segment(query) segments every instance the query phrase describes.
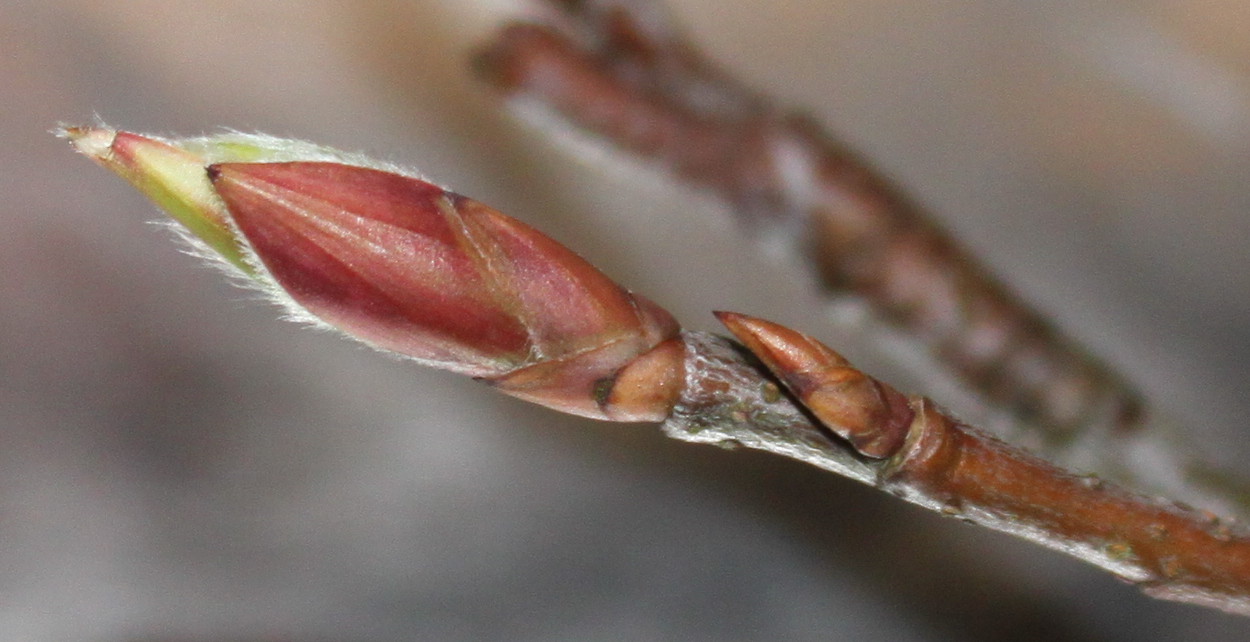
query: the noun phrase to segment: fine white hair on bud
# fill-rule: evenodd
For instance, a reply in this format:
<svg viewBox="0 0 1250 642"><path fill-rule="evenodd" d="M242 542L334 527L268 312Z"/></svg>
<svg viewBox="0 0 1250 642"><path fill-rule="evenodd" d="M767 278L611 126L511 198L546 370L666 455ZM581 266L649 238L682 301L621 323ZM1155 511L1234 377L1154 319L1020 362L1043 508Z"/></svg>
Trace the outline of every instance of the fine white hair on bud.
<svg viewBox="0 0 1250 642"><path fill-rule="evenodd" d="M100 127L63 127L60 133L91 159L124 178L169 214L192 253L223 266L235 281L258 291L284 310L288 319L335 331L383 351L487 381L503 392L566 412L614 421L659 421L675 404L682 357L676 321L659 306L622 288L576 254L536 230L481 203L438 186L406 168L304 141L234 131L192 138L160 138Z"/></svg>

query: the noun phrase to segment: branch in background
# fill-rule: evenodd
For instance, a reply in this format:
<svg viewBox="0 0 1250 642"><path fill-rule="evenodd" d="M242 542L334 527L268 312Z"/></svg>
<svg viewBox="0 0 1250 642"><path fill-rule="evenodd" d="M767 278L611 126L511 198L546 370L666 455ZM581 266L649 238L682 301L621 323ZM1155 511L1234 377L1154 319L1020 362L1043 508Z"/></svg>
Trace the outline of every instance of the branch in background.
<svg viewBox="0 0 1250 642"><path fill-rule="evenodd" d="M826 288L835 294L857 296L919 344L973 394L1015 416L1012 436L1063 466L1090 468L1136 488L1183 498L1225 512L1250 514L1250 497L1244 481L1215 469L1192 453L1193 447L1166 421L1147 421L1141 398L1125 379L1064 335L1005 286L876 170L805 118L782 112L703 59L672 24L662 6L647 0L545 0L555 9L549 25L517 23L506 26L474 61L479 74L509 97L548 108L578 126L625 150L661 161L679 176L722 195L750 231L786 230Z"/></svg>
<svg viewBox="0 0 1250 642"><path fill-rule="evenodd" d="M777 111L767 100L748 91L700 58L651 2L623 0L553 1L565 22L557 27L523 23L508 25L478 57L476 65L482 76L507 95L546 105L575 124L627 150L662 161L678 175L722 194L750 229L777 227L798 231L798 244L828 289L860 296L882 315L921 342L962 381L992 403L1007 407L1042 436L1041 444L1057 457L1086 430L1128 435L1142 424L1142 404L1136 392L1107 366L1081 349L990 275L984 267L876 171L805 118Z"/></svg>
<svg viewBox="0 0 1250 642"><path fill-rule="evenodd" d="M1140 496L1094 478L1073 475L950 419L924 398L909 398L858 370L814 339L765 321L726 312L718 315L747 347L713 335L681 331L667 311L615 284L587 262L541 233L486 206L386 166L310 144L260 136L237 135L170 141L99 128L68 128L63 131L79 151L125 178L186 225L189 240L224 257L225 269L268 293L294 317L334 329L369 345L485 381L504 392L568 413L614 421L660 421L670 436L689 441L750 447L797 459L886 490L920 506L1031 540L1099 566L1157 596L1250 615L1250 535L1203 512ZM794 396L784 394L769 367Z"/></svg>

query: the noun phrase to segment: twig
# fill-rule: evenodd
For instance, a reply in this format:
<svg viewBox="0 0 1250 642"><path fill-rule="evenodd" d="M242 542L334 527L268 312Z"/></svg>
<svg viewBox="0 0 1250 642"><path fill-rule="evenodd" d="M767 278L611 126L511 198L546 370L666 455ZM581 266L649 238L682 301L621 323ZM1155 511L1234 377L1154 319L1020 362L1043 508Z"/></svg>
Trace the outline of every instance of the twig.
<svg viewBox="0 0 1250 642"><path fill-rule="evenodd" d="M668 435L689 441L738 444L797 459L869 484L931 510L1023 538L1087 561L1141 587L1148 595L1250 615L1250 534L1241 526L1187 506L1139 495L1093 476L1072 474L957 421L924 397L904 397L885 384L851 367L844 359L811 338L767 321L722 312L720 318L754 354L760 357L822 423L815 425L758 375L755 365L744 360L739 346L708 335L687 333L687 386L665 428ZM852 443L891 443L889 448L856 451L820 433L829 428Z"/></svg>
<svg viewBox="0 0 1250 642"><path fill-rule="evenodd" d="M922 398L908 398L855 368L812 338L759 319L723 312L719 316L746 346L705 333L680 332L675 320L659 306L617 285L583 259L533 228L479 203L418 178L361 159L296 141L237 135L171 141L99 128L67 128L62 132L82 153L122 176L185 222L207 251L224 255L226 268L268 293L296 318L318 323L378 348L479 379L504 392L563 412L613 421L663 421L667 434L683 440L750 447L797 459L886 490L921 506L1034 541L1104 568L1155 596L1250 615L1250 535L1206 513L1131 493L1092 477L1076 476L961 424Z"/></svg>

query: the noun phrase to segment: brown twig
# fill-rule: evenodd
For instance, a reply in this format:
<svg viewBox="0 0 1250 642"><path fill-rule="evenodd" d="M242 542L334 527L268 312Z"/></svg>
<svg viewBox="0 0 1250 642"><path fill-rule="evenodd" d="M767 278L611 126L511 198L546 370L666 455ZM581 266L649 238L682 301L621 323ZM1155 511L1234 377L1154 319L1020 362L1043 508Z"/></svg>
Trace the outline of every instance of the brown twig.
<svg viewBox="0 0 1250 642"><path fill-rule="evenodd" d="M804 335L771 323L736 314L720 313L723 322L779 376L820 423L815 423L768 383L735 345L707 334L685 333L687 385L665 429L670 436L691 441L737 444L798 459L869 484L934 511L1018 536L1094 564L1139 587L1150 596L1202 605L1250 616L1250 535L1242 527L1186 506L1139 495L1093 476L1073 474L957 421L924 397L904 397L883 383L853 368L837 354ZM822 431L831 430L854 443L891 443L891 447L853 450Z"/></svg>
<svg viewBox="0 0 1250 642"><path fill-rule="evenodd" d="M681 176L721 193L749 227L778 226L800 231L800 243L827 288L862 296L882 315L920 341L959 378L991 402L1011 409L1029 426L1044 433L1044 443L1057 455L1084 429L1123 434L1140 425L1143 405L1135 391L1116 373L1076 345L989 274L983 266L876 171L809 120L778 111L703 60L659 14L652 2L606 1L554 1L574 29L520 23L507 26L476 60L481 74L504 93L545 104L574 123L627 150L661 160Z"/></svg>

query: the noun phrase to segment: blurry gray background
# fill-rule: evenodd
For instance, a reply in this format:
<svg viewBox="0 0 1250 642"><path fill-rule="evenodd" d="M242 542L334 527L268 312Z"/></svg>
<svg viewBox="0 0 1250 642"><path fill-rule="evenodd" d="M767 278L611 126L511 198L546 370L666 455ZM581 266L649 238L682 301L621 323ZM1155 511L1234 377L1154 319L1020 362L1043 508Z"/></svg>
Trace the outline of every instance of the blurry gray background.
<svg viewBox="0 0 1250 642"><path fill-rule="evenodd" d="M178 252L141 196L46 133L57 122L93 119L142 132L196 134L221 126L310 139L404 163L549 232L695 328L712 329L711 308L757 313L830 338L826 308L786 257L768 257L737 231L715 201L674 184L646 164L556 143L511 115L465 71L466 51L524 4L502 1L331 2L6 1L0 4L0 585L0 640L470 640L696 639L1025 640L1247 639L1250 621L1146 599L1127 586L1059 555L928 514L841 479L771 457L669 442L652 426L610 425L564 417L273 319L276 314ZM1228 465L1245 467L1250 337L1250 5L1241 0L1058 1L786 0L770 3L670 0L698 43L751 83L808 110L890 172L1034 301L1130 374ZM874 346L838 345L872 366Z"/></svg>

